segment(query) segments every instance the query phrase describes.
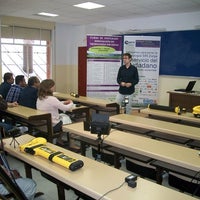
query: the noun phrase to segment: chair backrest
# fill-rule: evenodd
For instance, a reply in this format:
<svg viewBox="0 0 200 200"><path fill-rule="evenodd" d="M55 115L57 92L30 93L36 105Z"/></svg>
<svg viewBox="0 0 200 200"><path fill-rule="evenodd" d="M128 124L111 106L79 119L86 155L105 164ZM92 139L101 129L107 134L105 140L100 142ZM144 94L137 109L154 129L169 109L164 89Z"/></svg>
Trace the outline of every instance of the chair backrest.
<svg viewBox="0 0 200 200"><path fill-rule="evenodd" d="M4 127L0 125L0 135L1 133L0 138L2 137L5 137L6 136Z"/></svg>
<svg viewBox="0 0 200 200"><path fill-rule="evenodd" d="M0 179L2 183L6 188L9 192L9 194L7 195L2 195L2 194L0 195L7 197L5 196L14 197L16 199L23 200L27 200L26 196L24 194L16 183L12 181L10 177L7 174L1 166L0 169Z"/></svg>

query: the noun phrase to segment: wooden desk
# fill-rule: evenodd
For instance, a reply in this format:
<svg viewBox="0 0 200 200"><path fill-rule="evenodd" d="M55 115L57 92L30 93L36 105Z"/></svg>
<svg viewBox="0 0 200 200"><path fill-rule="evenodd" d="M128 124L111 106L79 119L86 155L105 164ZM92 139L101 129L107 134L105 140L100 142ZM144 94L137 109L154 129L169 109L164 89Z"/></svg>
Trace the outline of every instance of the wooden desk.
<svg viewBox="0 0 200 200"><path fill-rule="evenodd" d="M72 172L57 164L50 161L39 156L35 156L20 152L18 148L14 148L9 145L11 139L4 139L5 145L5 150L11 155L50 175L61 181L66 184L82 192L95 199L99 198L108 191L115 188L119 186L124 182L124 178L129 175L127 172L121 171L114 168L74 153L49 143L48 144L49 147L55 149L64 153L74 158L80 159L84 162L84 166L80 169L76 171ZM182 200L195 200L196 198L190 196L159 185L144 179L138 177L137 183L137 187L133 189L129 187L126 183L120 188L106 195L102 200L111 200L124 199L129 200L138 199L147 200L151 199L156 200L167 200L171 199ZM29 142L33 137L28 135L23 135L16 139L22 144Z"/></svg>
<svg viewBox="0 0 200 200"><path fill-rule="evenodd" d="M14 107L10 107L6 110L4 111L0 111L2 113L5 115L10 117L18 121L24 122L30 124L31 126L33 122L39 122L43 120L47 123L45 123L47 131L48 141L52 141L53 140L52 135L53 137L53 131L52 127L51 114L49 113L44 112L36 109L34 109L27 107L19 105L20 106Z"/></svg>
<svg viewBox="0 0 200 200"><path fill-rule="evenodd" d="M160 116L162 120L164 118L168 119L171 119L175 121L173 122L184 122L182 123L186 122L187 123L188 121L188 125L190 125L199 126L200 128L200 118L194 117L194 115L193 114L189 112L183 113L180 115L176 114L178 113L172 112L159 110L147 108L143 109L140 110L141 113L149 115L149 117L154 116L159 117L157 118L158 120Z"/></svg>
<svg viewBox="0 0 200 200"><path fill-rule="evenodd" d="M120 131L111 129L109 136L104 138L103 143L112 146L116 147L133 152L150 157L154 159L159 160L182 167L193 170L198 172L200 169L200 160L199 151L182 146L177 145L148 138L141 136ZM84 137L95 140L96 140L98 135L92 134L88 131L83 131L83 123L78 123L74 124L66 125L62 128L65 130Z"/></svg>
<svg viewBox="0 0 200 200"><path fill-rule="evenodd" d="M192 108L195 106L200 105L200 94L198 93L189 93L173 91L168 91L169 95L169 106L173 107L180 106L182 108L186 108L187 113L188 112L192 112Z"/></svg>
<svg viewBox="0 0 200 200"><path fill-rule="evenodd" d="M119 113L119 106L116 102L112 102L104 99L93 98L91 97L79 96L78 98L74 97L69 94L66 93L54 92L54 96L60 99L70 99L76 102L78 102L84 105L90 106L93 107L97 106L102 107L114 107L116 108L116 112Z"/></svg>
<svg viewBox="0 0 200 200"><path fill-rule="evenodd" d="M86 121L90 119L90 115L89 108L88 106L82 106L76 107L77 106L74 107L70 110L65 112L66 114L71 113L69 114L82 115L84 113L85 113L85 117Z"/></svg>
<svg viewBox="0 0 200 200"><path fill-rule="evenodd" d="M110 121L113 122L118 123L125 124L137 127L141 127L147 129L161 132L184 137L191 139L200 140L200 135L199 133L200 129L196 127L193 127L180 124L171 123L163 121L152 119L142 117L138 116L124 114L120 114L118 115L110 116Z"/></svg>

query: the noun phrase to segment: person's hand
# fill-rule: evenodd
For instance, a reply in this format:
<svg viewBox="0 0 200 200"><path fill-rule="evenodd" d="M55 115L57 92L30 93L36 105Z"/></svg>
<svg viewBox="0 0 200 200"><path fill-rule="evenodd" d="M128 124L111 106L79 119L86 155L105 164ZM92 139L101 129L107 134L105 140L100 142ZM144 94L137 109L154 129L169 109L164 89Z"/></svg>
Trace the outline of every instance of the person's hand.
<svg viewBox="0 0 200 200"><path fill-rule="evenodd" d="M14 107L18 106L18 103L16 102L9 103L8 101L7 105L8 103L8 107Z"/></svg>
<svg viewBox="0 0 200 200"><path fill-rule="evenodd" d="M66 105L72 103L72 100L69 99L69 100L64 101L65 106Z"/></svg>
<svg viewBox="0 0 200 200"><path fill-rule="evenodd" d="M125 85L126 87L126 83L125 82L121 82L120 85L124 87Z"/></svg>
<svg viewBox="0 0 200 200"><path fill-rule="evenodd" d="M132 85L132 83L126 83L126 87L131 87Z"/></svg>

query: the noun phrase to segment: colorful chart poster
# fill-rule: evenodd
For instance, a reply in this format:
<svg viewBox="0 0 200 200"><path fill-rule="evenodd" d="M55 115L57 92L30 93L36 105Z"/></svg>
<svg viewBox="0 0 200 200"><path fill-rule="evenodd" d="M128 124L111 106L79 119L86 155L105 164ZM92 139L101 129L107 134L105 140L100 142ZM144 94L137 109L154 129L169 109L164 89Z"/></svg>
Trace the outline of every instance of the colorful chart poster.
<svg viewBox="0 0 200 200"><path fill-rule="evenodd" d="M92 35L88 35L87 38L87 96L100 98L112 100L112 102L115 98L119 87L116 80L119 67L121 66L122 44L122 36L104 36Z"/></svg>
<svg viewBox="0 0 200 200"><path fill-rule="evenodd" d="M139 76L139 82L136 86L136 89L134 97L133 102L135 106L139 106L146 105L152 103L157 103L158 95L158 84L159 72L160 56L160 52L161 38L157 36L124 36L124 45L123 43L124 52L130 53L132 56L132 64L136 66L138 70Z"/></svg>

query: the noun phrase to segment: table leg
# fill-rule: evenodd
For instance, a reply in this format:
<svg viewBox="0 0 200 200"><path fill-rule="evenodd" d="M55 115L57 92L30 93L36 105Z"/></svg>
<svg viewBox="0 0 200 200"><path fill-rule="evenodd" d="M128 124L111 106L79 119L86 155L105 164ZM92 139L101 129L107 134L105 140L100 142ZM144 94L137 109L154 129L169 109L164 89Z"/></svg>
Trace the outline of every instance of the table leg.
<svg viewBox="0 0 200 200"><path fill-rule="evenodd" d="M162 180L163 168L162 167L158 167L157 165L156 170L156 181L158 184L162 184L162 182L163 178Z"/></svg>
<svg viewBox="0 0 200 200"><path fill-rule="evenodd" d="M65 200L65 189L63 185L58 183L55 185L57 185L58 199L61 200Z"/></svg>
<svg viewBox="0 0 200 200"><path fill-rule="evenodd" d="M80 141L81 153L81 155L86 156L86 143L84 141Z"/></svg>
<svg viewBox="0 0 200 200"><path fill-rule="evenodd" d="M32 169L31 165L30 165L26 163L24 163L25 173L27 178L31 178L32 180L32 174L31 167Z"/></svg>

